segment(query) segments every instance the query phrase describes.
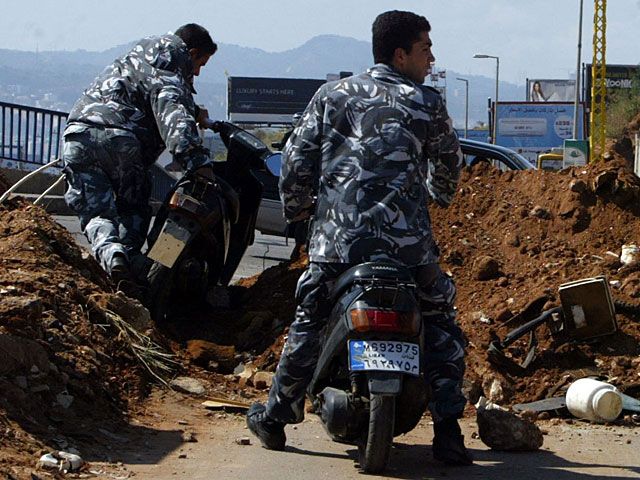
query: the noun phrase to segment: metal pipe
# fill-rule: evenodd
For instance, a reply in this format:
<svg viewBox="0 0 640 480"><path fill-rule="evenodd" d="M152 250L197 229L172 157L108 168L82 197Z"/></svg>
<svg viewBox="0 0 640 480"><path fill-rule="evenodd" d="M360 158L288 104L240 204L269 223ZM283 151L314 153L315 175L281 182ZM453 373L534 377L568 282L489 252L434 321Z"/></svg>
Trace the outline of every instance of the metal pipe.
<svg viewBox="0 0 640 480"><path fill-rule="evenodd" d="M0 197L0 204L4 202L17 188L23 184L30 178L34 176L40 172L46 169L54 166L63 160L57 159L45 165L44 165L33 171L28 174L13 185Z"/></svg>
<svg viewBox="0 0 640 480"><path fill-rule="evenodd" d="M58 179L39 196L33 203L34 205L38 205L44 198L46 198L49 193L63 181L66 177L66 175L62 174Z"/></svg>

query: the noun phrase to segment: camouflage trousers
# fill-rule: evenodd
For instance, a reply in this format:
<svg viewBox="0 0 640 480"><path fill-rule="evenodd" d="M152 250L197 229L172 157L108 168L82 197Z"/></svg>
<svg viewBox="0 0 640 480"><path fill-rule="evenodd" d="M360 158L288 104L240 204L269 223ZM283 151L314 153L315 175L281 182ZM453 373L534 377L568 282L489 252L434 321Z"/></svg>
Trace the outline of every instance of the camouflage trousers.
<svg viewBox="0 0 640 480"><path fill-rule="evenodd" d="M147 169L143 162L140 143L131 133L124 130L108 128L77 127L70 132L66 132L63 152L64 168L67 184L65 195L66 202L79 218L82 230L91 245L94 257L109 274L113 256L118 252L130 260L139 254L145 241L151 217L149 202L151 185Z"/></svg>
<svg viewBox="0 0 640 480"><path fill-rule="evenodd" d="M298 304L294 321L291 325L286 343L274 377L266 407L268 416L276 420L287 423L300 423L304 416L304 397L305 391L312 378L320 352L320 333L333 306L327 300L329 293L340 274L352 266L348 264L322 263L310 263L307 269L301 276L297 284L296 297ZM414 275L419 287L419 298L422 311L426 341L424 359L425 380L431 388L432 395L429 406L434 422L450 418L460 418L466 402L461 390L465 368L464 351L465 341L461 329L456 325L454 305L456 289L452 279L446 275L435 264L415 267Z"/></svg>

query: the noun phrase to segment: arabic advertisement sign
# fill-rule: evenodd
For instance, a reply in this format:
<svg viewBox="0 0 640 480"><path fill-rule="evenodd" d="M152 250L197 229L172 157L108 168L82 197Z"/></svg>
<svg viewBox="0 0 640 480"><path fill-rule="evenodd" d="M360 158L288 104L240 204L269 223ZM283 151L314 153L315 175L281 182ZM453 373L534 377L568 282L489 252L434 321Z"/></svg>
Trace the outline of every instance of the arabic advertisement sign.
<svg viewBox="0 0 640 480"><path fill-rule="evenodd" d="M572 138L574 103L552 103L498 102L497 144L510 148L526 157L531 161L535 163L539 153L548 151L553 148L562 147L564 140ZM579 139L584 138L584 108L580 105L578 132Z"/></svg>
<svg viewBox="0 0 640 480"><path fill-rule="evenodd" d="M635 83L640 77L640 66L636 65L611 65L607 64L605 77L606 81L606 86L608 94L624 91L628 91L632 89ZM592 73L592 64L585 64L585 98L588 106L591 101Z"/></svg>
<svg viewBox="0 0 640 480"><path fill-rule="evenodd" d="M307 105L319 87L324 84L326 80L246 77L229 77L228 84L227 114L230 121L240 123L291 123L293 114L304 111Z"/></svg>
<svg viewBox="0 0 640 480"><path fill-rule="evenodd" d="M527 79L527 101L532 102L573 102L575 98L575 80L561 79Z"/></svg>

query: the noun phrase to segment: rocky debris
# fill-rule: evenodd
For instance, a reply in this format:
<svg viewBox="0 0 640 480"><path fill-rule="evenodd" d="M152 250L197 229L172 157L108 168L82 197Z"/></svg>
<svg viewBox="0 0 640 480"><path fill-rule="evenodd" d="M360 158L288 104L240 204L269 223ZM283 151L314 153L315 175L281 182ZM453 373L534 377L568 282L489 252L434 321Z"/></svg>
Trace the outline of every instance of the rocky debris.
<svg viewBox="0 0 640 480"><path fill-rule="evenodd" d="M543 443L543 435L541 431L535 424L512 413L498 409L492 409L480 408L477 413L478 432L481 440L492 449L502 451L534 451L539 449Z"/></svg>
<svg viewBox="0 0 640 480"><path fill-rule="evenodd" d="M247 445L251 445L251 441L249 437L242 437L235 440L236 444L245 446Z"/></svg>
<svg viewBox="0 0 640 480"><path fill-rule="evenodd" d="M99 293L92 295L89 299L89 305L97 309L98 312L111 311L118 315L130 325L140 332L145 332L154 327L149 311L141 304L139 300L127 297L123 292L119 291L115 293Z"/></svg>
<svg viewBox="0 0 640 480"><path fill-rule="evenodd" d="M478 280L482 281L486 280L490 280L498 277L500 273L500 265L498 261L494 258L490 256L481 256L474 262L473 267L474 277Z"/></svg>
<svg viewBox="0 0 640 480"><path fill-rule="evenodd" d="M195 395L203 395L206 391L204 385L198 380L194 378L188 377L177 377L169 383L171 387L180 392Z"/></svg>
<svg viewBox="0 0 640 480"><path fill-rule="evenodd" d="M252 378L253 384L258 390L263 390L268 389L272 386L273 373L261 371L256 373Z"/></svg>
<svg viewBox="0 0 640 480"><path fill-rule="evenodd" d="M198 441L194 433L192 432L182 432L181 437L182 441L186 443L197 443Z"/></svg>
<svg viewBox="0 0 640 480"><path fill-rule="evenodd" d="M212 362L216 363L221 373L229 373L233 370L237 363L236 358L236 348L232 345L220 345L204 340L188 340L186 348L186 354L191 359L194 364L206 367Z"/></svg>

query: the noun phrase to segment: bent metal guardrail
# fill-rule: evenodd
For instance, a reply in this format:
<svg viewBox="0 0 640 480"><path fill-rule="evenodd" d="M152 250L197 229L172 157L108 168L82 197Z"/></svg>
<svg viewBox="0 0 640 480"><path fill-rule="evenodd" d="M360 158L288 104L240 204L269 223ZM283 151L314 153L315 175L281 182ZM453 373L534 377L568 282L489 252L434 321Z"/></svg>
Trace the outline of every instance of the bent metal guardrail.
<svg viewBox="0 0 640 480"><path fill-rule="evenodd" d="M43 165L61 157L62 153L63 134L68 116L68 112L63 112L4 102L0 102L0 160L23 162L29 164ZM155 165L149 170L152 182L152 198L162 202L176 180L159 166Z"/></svg>

